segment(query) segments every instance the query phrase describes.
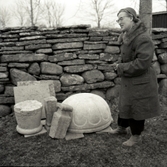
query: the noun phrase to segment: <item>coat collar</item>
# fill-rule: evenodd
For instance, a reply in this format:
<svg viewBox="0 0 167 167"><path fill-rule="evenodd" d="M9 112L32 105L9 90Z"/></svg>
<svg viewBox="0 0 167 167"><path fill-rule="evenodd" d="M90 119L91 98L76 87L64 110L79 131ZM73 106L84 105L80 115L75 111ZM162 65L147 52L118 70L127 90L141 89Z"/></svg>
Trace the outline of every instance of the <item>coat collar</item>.
<svg viewBox="0 0 167 167"><path fill-rule="evenodd" d="M118 42L122 44L123 43L129 45L135 37L136 37L142 33L146 32L147 30L144 24L140 21L138 21L132 28L128 33L122 32L119 37L118 40Z"/></svg>

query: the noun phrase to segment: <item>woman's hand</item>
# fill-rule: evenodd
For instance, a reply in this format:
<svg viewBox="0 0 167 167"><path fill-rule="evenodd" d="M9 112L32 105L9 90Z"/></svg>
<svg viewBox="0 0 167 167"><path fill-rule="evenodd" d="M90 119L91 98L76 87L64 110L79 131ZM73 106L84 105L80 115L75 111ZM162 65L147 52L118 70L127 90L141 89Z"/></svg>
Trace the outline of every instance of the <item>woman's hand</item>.
<svg viewBox="0 0 167 167"><path fill-rule="evenodd" d="M119 64L115 62L115 63L112 64L113 67L115 71L118 69Z"/></svg>

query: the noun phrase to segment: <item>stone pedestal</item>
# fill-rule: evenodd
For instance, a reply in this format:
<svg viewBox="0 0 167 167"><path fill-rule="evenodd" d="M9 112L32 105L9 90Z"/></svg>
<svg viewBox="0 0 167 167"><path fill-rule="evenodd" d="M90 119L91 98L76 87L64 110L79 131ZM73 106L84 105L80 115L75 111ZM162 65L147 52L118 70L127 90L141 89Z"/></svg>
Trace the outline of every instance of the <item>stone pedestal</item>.
<svg viewBox="0 0 167 167"><path fill-rule="evenodd" d="M57 110L57 99L53 96L51 96L44 99L45 108L46 118L46 127L47 131L49 131L51 126L51 123L54 112L58 111Z"/></svg>
<svg viewBox="0 0 167 167"><path fill-rule="evenodd" d="M26 101L20 102L15 104L14 107L15 114L17 123L18 124L16 128L17 131L22 134L27 135L34 134L40 132L42 129L41 119L42 109L42 104L39 102L35 100L28 100Z"/></svg>

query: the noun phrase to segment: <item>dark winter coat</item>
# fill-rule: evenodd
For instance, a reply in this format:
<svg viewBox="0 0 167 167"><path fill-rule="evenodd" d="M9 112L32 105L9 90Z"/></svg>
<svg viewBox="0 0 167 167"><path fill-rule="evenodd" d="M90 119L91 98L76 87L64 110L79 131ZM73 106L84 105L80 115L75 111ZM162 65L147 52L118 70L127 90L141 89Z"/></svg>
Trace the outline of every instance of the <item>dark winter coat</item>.
<svg viewBox="0 0 167 167"><path fill-rule="evenodd" d="M119 101L119 109L120 113L119 114L121 118L125 118L127 119L132 118L136 120L141 120L157 116L159 115L159 106L158 91L158 87L156 75L151 63L152 61L154 50L154 46L152 41L149 35L148 35L145 27L141 21L138 21L128 34L122 33L119 38L119 42L121 43L121 62L119 65L117 70L118 74L121 78L121 85Z"/></svg>

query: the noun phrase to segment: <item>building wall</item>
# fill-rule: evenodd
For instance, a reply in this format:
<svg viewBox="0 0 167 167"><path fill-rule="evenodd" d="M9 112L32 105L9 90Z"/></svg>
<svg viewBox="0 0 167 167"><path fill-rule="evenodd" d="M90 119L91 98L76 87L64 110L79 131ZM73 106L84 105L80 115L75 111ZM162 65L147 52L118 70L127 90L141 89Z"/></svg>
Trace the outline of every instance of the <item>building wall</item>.
<svg viewBox="0 0 167 167"><path fill-rule="evenodd" d="M167 12L162 12L160 13L156 13L152 15L152 19L153 17L152 22L152 27L155 28L167 28Z"/></svg>

